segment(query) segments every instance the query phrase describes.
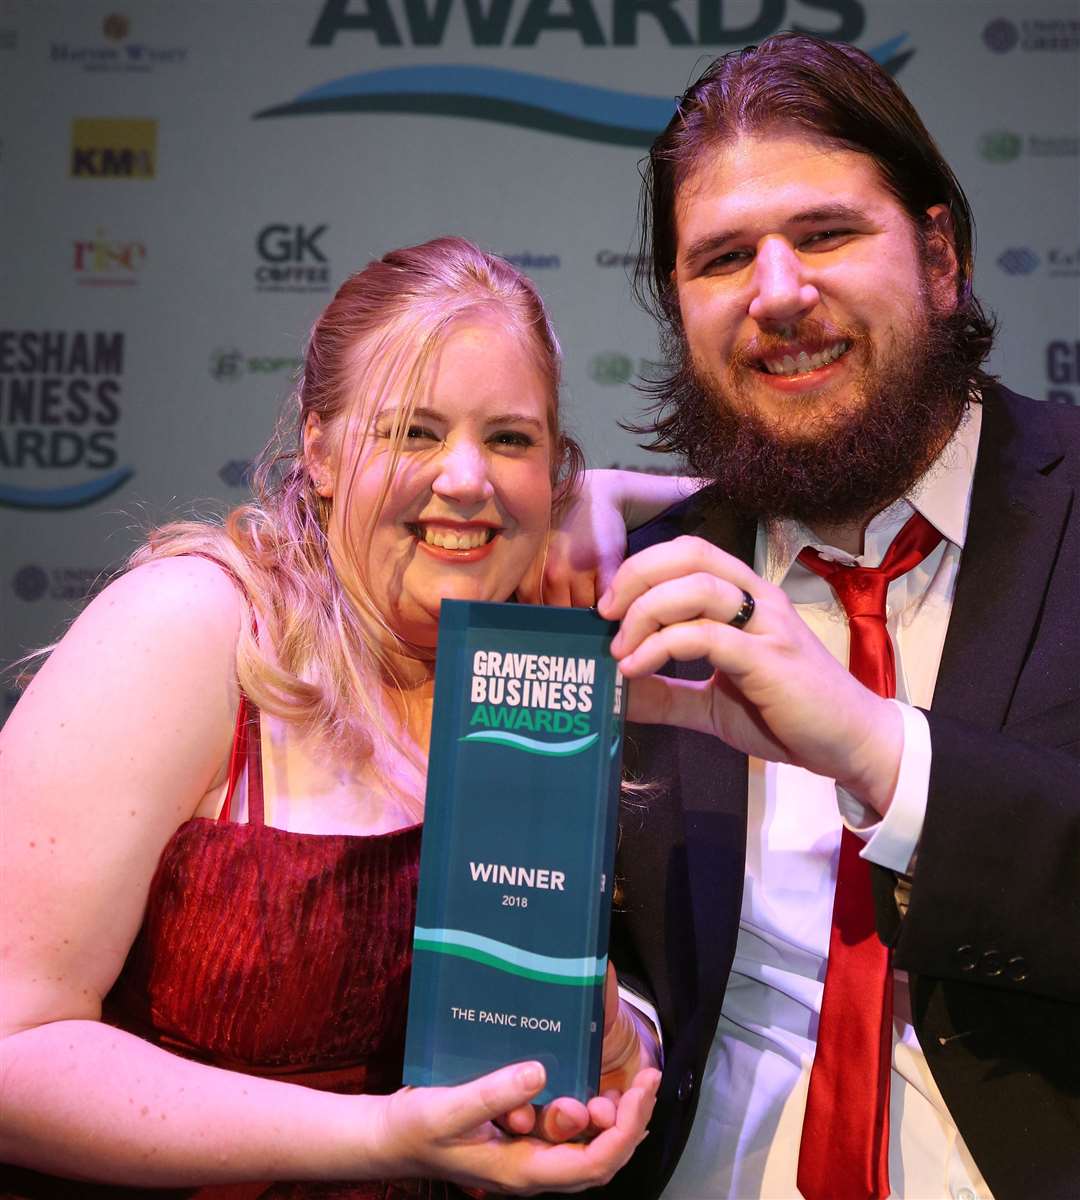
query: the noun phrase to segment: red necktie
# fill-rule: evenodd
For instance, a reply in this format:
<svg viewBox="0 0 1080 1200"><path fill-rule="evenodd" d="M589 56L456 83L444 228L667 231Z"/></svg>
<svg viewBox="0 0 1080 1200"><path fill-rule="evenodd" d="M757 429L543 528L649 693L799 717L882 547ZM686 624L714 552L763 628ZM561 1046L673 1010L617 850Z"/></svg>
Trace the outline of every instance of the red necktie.
<svg viewBox="0 0 1080 1200"><path fill-rule="evenodd" d="M799 1191L808 1200L884 1200L890 1193L888 1174L888 1119L892 1037L892 987L891 954L876 935L869 863L858 856L864 843L845 827L842 834L827 967L817 1041L801 1138L797 1180ZM886 624L886 596L889 583L912 569L937 547L943 536L916 512L898 533L879 568L862 568L828 562L808 547L799 554L799 562L828 581L847 614L850 635L849 670L863 684L883 697L895 695L895 659Z"/></svg>

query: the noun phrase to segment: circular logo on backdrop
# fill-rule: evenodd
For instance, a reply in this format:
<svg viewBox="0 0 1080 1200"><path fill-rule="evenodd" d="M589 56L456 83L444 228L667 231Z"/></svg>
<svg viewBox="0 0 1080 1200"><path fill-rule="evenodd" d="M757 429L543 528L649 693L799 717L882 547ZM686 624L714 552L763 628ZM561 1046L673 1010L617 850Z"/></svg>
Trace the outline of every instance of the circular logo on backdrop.
<svg viewBox="0 0 1080 1200"><path fill-rule="evenodd" d="M236 381L242 376L244 356L242 352L235 348L219 348L212 352L210 360L210 374L217 381Z"/></svg>
<svg viewBox="0 0 1080 1200"><path fill-rule="evenodd" d="M39 566L32 564L23 567L16 572L13 581L13 589L19 598L29 602L36 601L46 594L49 584L49 577L46 571Z"/></svg>
<svg viewBox="0 0 1080 1200"><path fill-rule="evenodd" d="M1005 250L997 259L997 263L1006 273L1014 275L1026 275L1031 273L1039 266L1040 260L1038 255L1028 247L1012 247Z"/></svg>
<svg viewBox="0 0 1080 1200"><path fill-rule="evenodd" d="M1013 22L1004 18L999 18L991 21L985 26L982 35L985 45L994 53L1003 54L1013 50L1020 41L1020 31Z"/></svg>
<svg viewBox="0 0 1080 1200"><path fill-rule="evenodd" d="M589 362L589 376L596 383L606 385L620 385L628 383L634 375L634 362L628 355L617 352L595 354Z"/></svg>
<svg viewBox="0 0 1080 1200"><path fill-rule="evenodd" d="M111 40L119 41L127 37L130 31L130 20L125 14L114 13L105 17L102 28L104 36Z"/></svg>
<svg viewBox="0 0 1080 1200"><path fill-rule="evenodd" d="M978 145L980 155L987 161L999 163L1013 161L1021 154L1023 146L1023 140L1021 136L1011 131L999 130L985 133L980 137Z"/></svg>

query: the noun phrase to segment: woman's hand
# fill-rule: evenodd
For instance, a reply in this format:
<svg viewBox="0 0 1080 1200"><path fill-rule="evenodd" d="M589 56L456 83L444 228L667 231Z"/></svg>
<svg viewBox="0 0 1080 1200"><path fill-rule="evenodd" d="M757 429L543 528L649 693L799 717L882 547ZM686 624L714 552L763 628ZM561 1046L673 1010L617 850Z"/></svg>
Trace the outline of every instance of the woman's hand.
<svg viewBox="0 0 1080 1200"><path fill-rule="evenodd" d="M528 1104L507 1113L499 1122L506 1131L521 1134L535 1133L551 1142L561 1142L580 1137L592 1137L615 1124L618 1105L623 1093L630 1089L641 1072L660 1065L658 1039L649 1022L619 997L616 973L609 961L605 983L605 1018L599 1094L585 1103L572 1097L559 1097L538 1109Z"/></svg>
<svg viewBox="0 0 1080 1200"><path fill-rule="evenodd" d="M541 1063L524 1063L507 1067L467 1084L449 1088L406 1088L383 1100L381 1127L373 1141L387 1153L386 1175L393 1177L432 1176L487 1190L525 1195L548 1190L574 1192L605 1184L626 1162L645 1135L661 1076L654 1069L642 1070L612 1105L612 1122L588 1142L553 1142L541 1137L506 1133L494 1123L502 1115L522 1108L543 1088L545 1077Z"/></svg>
<svg viewBox="0 0 1080 1200"><path fill-rule="evenodd" d="M520 601L557 606L591 607L605 591L626 554L627 533L686 497L699 486L699 481L687 478L611 469L586 470L575 493L554 521L544 556L532 566L516 592Z"/></svg>
<svg viewBox="0 0 1080 1200"><path fill-rule="evenodd" d="M606 588L625 555L627 526L624 512L623 471L592 470L585 473L576 491L553 523L542 558L533 564L517 590L518 599L527 603L541 603L551 606L591 607Z"/></svg>

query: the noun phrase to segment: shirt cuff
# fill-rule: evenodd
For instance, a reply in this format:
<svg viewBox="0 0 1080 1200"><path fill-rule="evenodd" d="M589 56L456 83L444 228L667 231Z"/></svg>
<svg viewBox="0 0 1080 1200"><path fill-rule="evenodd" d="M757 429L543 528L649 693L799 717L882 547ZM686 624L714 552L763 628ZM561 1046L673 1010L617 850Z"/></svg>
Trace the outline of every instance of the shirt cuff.
<svg viewBox="0 0 1080 1200"><path fill-rule="evenodd" d="M657 1040L661 1063L663 1062L663 1038L657 1012L654 1006L647 1000L629 988L619 983L618 988L618 993L621 1000L623 1000L640 1015L651 1023Z"/></svg>
<svg viewBox="0 0 1080 1200"><path fill-rule="evenodd" d="M873 863L903 874L910 874L925 818L928 794L931 759L931 741L928 723L922 711L893 699L903 718L903 746L896 788L886 816L882 818L843 789L837 786L837 801L844 824L866 842L859 856Z"/></svg>

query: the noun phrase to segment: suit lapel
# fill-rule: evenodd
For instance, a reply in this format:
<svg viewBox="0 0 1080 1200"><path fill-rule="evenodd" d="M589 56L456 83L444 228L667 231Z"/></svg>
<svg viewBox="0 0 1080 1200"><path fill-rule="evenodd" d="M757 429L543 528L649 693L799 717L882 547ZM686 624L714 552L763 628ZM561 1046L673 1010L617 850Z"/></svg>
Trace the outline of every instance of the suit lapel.
<svg viewBox="0 0 1080 1200"><path fill-rule="evenodd" d="M959 578L932 706L933 712L998 729L1005 722L1013 692L1041 611L1071 500L1071 488L1055 480L1049 469L1063 456L1046 415L1037 408L1022 422L1007 390L987 389L968 528Z"/></svg>
<svg viewBox="0 0 1080 1200"><path fill-rule="evenodd" d="M678 729L676 733L689 891L704 1006L698 1009L700 1038L711 1041L735 949L745 870L747 758L714 737ZM700 503L684 531L706 540L753 566L756 523L738 519L729 510ZM674 664L673 674L682 679L699 679L711 676L711 667L705 660Z"/></svg>

